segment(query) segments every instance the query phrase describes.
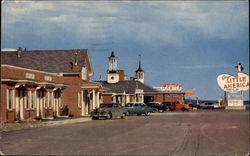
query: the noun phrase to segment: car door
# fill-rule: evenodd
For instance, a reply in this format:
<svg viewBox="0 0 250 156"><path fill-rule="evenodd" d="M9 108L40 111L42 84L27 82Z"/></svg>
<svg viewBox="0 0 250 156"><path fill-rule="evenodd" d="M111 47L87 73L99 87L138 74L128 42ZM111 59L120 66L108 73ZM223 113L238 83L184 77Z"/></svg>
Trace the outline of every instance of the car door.
<svg viewBox="0 0 250 156"><path fill-rule="evenodd" d="M141 103L140 102L141 113L143 113L143 114L147 112L148 112L148 108L145 104Z"/></svg>
<svg viewBox="0 0 250 156"><path fill-rule="evenodd" d="M117 116L120 116L118 117L122 116L123 112L123 109L121 105L119 103L118 105L117 112Z"/></svg>
<svg viewBox="0 0 250 156"><path fill-rule="evenodd" d="M113 109L113 116L118 117L119 115L119 104L114 104Z"/></svg>
<svg viewBox="0 0 250 156"><path fill-rule="evenodd" d="M139 103L135 103L134 105L133 112L134 110L134 114L141 114L141 107Z"/></svg>

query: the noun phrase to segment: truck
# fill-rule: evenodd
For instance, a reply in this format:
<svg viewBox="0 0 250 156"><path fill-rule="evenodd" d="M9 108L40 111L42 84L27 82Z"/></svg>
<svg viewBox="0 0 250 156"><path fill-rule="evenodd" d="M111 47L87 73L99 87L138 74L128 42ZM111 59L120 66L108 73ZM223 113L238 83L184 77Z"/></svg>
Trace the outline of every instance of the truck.
<svg viewBox="0 0 250 156"><path fill-rule="evenodd" d="M177 101L175 102L163 102L164 105L169 107L169 110L172 111L176 110L189 111L189 107L190 103L186 103L185 105L185 103L181 103Z"/></svg>

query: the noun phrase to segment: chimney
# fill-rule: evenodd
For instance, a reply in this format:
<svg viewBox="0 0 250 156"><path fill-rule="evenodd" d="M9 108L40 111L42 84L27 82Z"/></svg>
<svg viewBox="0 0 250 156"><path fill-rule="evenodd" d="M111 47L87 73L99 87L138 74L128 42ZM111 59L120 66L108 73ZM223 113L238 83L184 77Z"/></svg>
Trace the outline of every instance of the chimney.
<svg viewBox="0 0 250 156"><path fill-rule="evenodd" d="M25 48L24 51L27 51L27 48Z"/></svg>
<svg viewBox="0 0 250 156"><path fill-rule="evenodd" d="M20 46L17 51L17 57L20 58L21 56L22 48Z"/></svg>
<svg viewBox="0 0 250 156"><path fill-rule="evenodd" d="M123 81L124 79L124 70L118 70L119 77L119 81Z"/></svg>
<svg viewBox="0 0 250 156"><path fill-rule="evenodd" d="M72 70L75 71L80 71L80 66L78 65L77 58L78 53L77 52L73 54L75 55L74 59L74 64L72 61Z"/></svg>
<svg viewBox="0 0 250 156"><path fill-rule="evenodd" d="M74 65L77 65L77 55L78 55L76 51L75 56L75 61Z"/></svg>

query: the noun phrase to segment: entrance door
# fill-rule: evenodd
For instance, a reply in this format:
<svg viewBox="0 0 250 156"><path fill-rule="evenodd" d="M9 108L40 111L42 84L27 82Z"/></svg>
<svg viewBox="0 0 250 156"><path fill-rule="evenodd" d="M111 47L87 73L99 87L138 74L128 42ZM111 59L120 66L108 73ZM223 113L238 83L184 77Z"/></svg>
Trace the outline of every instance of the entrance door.
<svg viewBox="0 0 250 156"><path fill-rule="evenodd" d="M144 103L153 102L154 102L154 96L144 96Z"/></svg>

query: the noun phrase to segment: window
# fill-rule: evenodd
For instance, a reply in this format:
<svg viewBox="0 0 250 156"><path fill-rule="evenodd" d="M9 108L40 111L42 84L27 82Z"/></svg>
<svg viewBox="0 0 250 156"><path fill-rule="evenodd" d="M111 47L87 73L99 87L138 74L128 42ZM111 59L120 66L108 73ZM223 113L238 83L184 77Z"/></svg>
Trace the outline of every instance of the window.
<svg viewBox="0 0 250 156"><path fill-rule="evenodd" d="M143 79L143 73L138 74L140 75L140 79Z"/></svg>
<svg viewBox="0 0 250 156"><path fill-rule="evenodd" d="M7 102L7 109L13 109L14 103L14 90L11 90L7 89L6 96L7 101L6 99Z"/></svg>

